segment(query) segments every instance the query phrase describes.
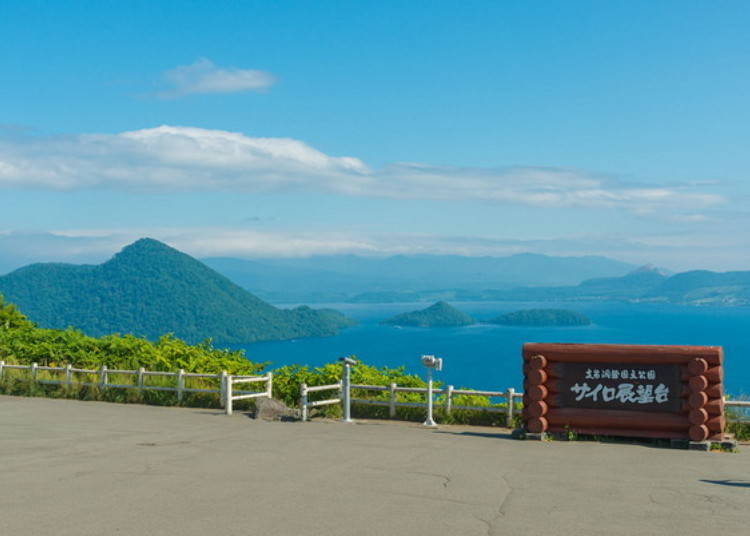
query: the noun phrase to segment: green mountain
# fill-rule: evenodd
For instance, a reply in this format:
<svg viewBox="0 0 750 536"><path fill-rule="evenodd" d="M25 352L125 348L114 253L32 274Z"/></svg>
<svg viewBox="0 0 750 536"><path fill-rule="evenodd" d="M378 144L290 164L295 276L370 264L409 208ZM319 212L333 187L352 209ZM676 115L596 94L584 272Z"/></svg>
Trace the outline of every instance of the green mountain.
<svg viewBox="0 0 750 536"><path fill-rule="evenodd" d="M23 310L28 317L42 327L59 328L74 326L93 336L116 332L133 334L153 339L169 332L188 341L197 341L210 338L223 343L289 339L293 338L334 335L341 328L351 324L350 320L334 310L314 310L304 306L289 310L280 309L268 304L193 258L153 239L141 239L125 248L108 261L99 265L37 264L22 268L0 278L0 293Z"/></svg>
<svg viewBox="0 0 750 536"><path fill-rule="evenodd" d="M584 315L578 312L560 309L529 309L512 312L502 315L490 321L490 323L503 325L524 326L580 326L592 324L590 319Z"/></svg>
<svg viewBox="0 0 750 536"><path fill-rule="evenodd" d="M700 305L704 304L745 305L750 304L750 271L739 271L719 273L708 271L692 271L675 274L644 294L644 298L680 303Z"/></svg>
<svg viewBox="0 0 750 536"><path fill-rule="evenodd" d="M429 307L421 310L400 314L381 322L385 324L400 326L421 327L438 327L461 326L476 323L473 318L446 303L441 301L436 303Z"/></svg>
<svg viewBox="0 0 750 536"><path fill-rule="evenodd" d="M349 301L371 302L380 300L387 301L432 301L436 299L458 301L537 301L542 302L615 300L637 302L662 302L686 305L750 305L750 271L739 271L722 273L707 271L692 271L669 275L655 267L647 265L620 277L591 278L575 286L519 287L512 289L488 289L477 291L462 289L449 289L402 293L371 293L363 294Z"/></svg>
<svg viewBox="0 0 750 536"><path fill-rule="evenodd" d="M687 305L750 305L750 271L741 271L720 273L708 271L693 271L680 273L669 276L651 266L645 266L622 277L592 279L584 281L577 286L563 287L523 287L507 291L495 291L493 295L499 300L530 301L601 300L611 300L664 302Z"/></svg>

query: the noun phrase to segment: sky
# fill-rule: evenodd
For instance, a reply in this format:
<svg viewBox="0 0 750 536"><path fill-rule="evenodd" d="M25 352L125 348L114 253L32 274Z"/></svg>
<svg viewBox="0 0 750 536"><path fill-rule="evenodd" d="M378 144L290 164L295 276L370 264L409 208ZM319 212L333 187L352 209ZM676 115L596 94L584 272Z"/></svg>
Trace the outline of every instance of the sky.
<svg viewBox="0 0 750 536"><path fill-rule="evenodd" d="M750 39L750 3L743 1L386 1L66 1L3 0L0 13L0 272L36 261L100 262L140 236L155 237L195 256L284 257L350 253L368 255L427 253L504 256L525 251L557 255L601 255L638 264L652 263L670 269L750 270Z"/></svg>

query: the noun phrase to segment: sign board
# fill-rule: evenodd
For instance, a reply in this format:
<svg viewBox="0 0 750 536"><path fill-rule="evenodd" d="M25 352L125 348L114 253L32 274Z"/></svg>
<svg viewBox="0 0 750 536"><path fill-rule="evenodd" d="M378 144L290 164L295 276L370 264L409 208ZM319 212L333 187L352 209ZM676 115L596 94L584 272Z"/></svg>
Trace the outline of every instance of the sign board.
<svg viewBox="0 0 750 536"><path fill-rule="evenodd" d="M679 412L681 408L681 386L679 365L636 365L622 366L597 363L561 363L557 366L560 372L558 381L560 389L558 399L561 407L576 408L628 410L633 411Z"/></svg>
<svg viewBox="0 0 750 536"><path fill-rule="evenodd" d="M682 438L697 441L722 438L725 426L723 396L723 351L720 347L560 344L526 343L523 350L524 366L524 425L527 431L536 433L573 431L601 435L644 437Z"/></svg>

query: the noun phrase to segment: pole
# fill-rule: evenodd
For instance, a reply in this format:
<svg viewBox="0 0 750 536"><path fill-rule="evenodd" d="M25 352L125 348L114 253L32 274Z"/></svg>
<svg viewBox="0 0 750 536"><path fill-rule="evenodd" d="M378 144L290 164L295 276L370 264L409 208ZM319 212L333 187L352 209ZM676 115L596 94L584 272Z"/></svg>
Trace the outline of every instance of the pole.
<svg viewBox="0 0 750 536"><path fill-rule="evenodd" d="M424 426L435 427L437 425L433 418L433 383L432 368L428 366L427 371L427 418L425 422L424 421Z"/></svg>
<svg viewBox="0 0 750 536"><path fill-rule="evenodd" d="M506 399L507 403L506 414L506 428L513 428L514 406L514 402L515 392L514 388L508 388L506 392Z"/></svg>
<svg viewBox="0 0 750 536"><path fill-rule="evenodd" d="M308 401L307 384L303 382L300 387L300 400L301 418L302 422L307 421L308 417Z"/></svg>
<svg viewBox="0 0 750 536"><path fill-rule="evenodd" d="M225 399L225 409L226 415L233 415L233 399L232 401L233 393L233 376L228 374L225 378L225 393L224 391Z"/></svg>
<svg viewBox="0 0 750 536"><path fill-rule="evenodd" d="M351 401L350 384L351 386L350 377L350 364L344 360L343 369L343 376L342 395L344 407L344 416L342 420L344 422L349 423L353 422L351 415Z"/></svg>

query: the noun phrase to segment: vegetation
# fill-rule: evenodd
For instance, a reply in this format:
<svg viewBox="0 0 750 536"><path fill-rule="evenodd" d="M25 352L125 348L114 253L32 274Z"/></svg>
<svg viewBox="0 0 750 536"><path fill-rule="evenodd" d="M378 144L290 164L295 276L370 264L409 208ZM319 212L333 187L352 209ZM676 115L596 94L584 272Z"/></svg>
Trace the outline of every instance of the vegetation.
<svg viewBox="0 0 750 536"><path fill-rule="evenodd" d="M424 327L440 327L461 326L476 323L473 318L444 302L440 301L427 308L421 310L400 314L384 321L382 323L399 326Z"/></svg>
<svg viewBox="0 0 750 536"><path fill-rule="evenodd" d="M509 313L500 316L490 321L490 323L505 325L522 326L580 326L592 324L590 319L584 315L580 313L572 311L559 309L528 309Z"/></svg>
<svg viewBox="0 0 750 536"><path fill-rule="evenodd" d="M105 365L110 369L133 370L143 366L146 370L175 372L179 368L191 373L218 374L224 369L230 374L263 374L268 364L250 362L242 351L215 348L209 340L192 346L171 335L162 336L154 342L131 335L108 335L96 338L74 329L59 330L39 328L27 319L14 305L6 303L0 294L0 359L9 364L38 364L42 366L60 366L69 363L75 368L98 369ZM0 382L0 394L53 397L164 405L178 405L175 393L115 388L100 389L91 385L46 385L30 381L28 372L6 369ZM311 386L337 383L341 376L341 366L333 363L314 368L297 365L284 366L274 370L273 396L292 407L299 405L300 385L303 381ZM425 382L420 377L406 373L404 368L377 367L361 363L352 367L352 381L358 384L387 386L393 383L407 387L426 387ZM482 424L504 424L504 413L458 410L447 417L438 398L435 415L443 422L456 422ZM186 393L180 404L188 406L219 407L219 398L214 394ZM360 417L387 417L387 408L355 404L354 415ZM459 395L452 400L456 406L491 406L486 397ZM419 420L424 419L424 408L398 408L397 418ZM194 388L218 388L218 380L188 378ZM424 398L420 393L398 393L398 402L421 402ZM355 392L354 397L388 400L388 393ZM133 384L133 377L111 373L110 382L121 384ZM149 384L157 386L173 386L174 378L149 378ZM336 417L340 411L339 406L328 406L313 413ZM239 403L238 409L251 406L253 401ZM327 393L311 394L311 399L317 396L325 397ZM40 371L41 379L52 374ZM92 379L78 378L91 383Z"/></svg>
<svg viewBox="0 0 750 536"><path fill-rule="evenodd" d="M102 265L37 264L25 267L0 278L0 292L23 309L28 316L41 326L61 330L73 325L89 335L100 336L112 333L128 333L156 340L166 331L190 342L196 342L210 338L222 342L246 342L335 335L340 328L353 324L350 320L334 310L314 310L304 306L289 310L279 309L261 300L193 258L152 239L142 239L129 246Z"/></svg>
<svg viewBox="0 0 750 536"><path fill-rule="evenodd" d="M166 335L153 342L130 335L109 335L98 338L88 336L74 329L59 330L38 328L13 305L6 303L0 294L0 359L9 364L60 366L69 363L76 368L99 369L104 364L110 369L134 370L142 366L148 370L173 372L179 369L194 373L218 374L224 369L230 374L263 374L268 364L250 362L243 352L216 348L209 340L192 346L170 335ZM219 400L215 393L187 393L179 403L174 392L110 388L103 390L94 385L48 385L30 381L28 372L5 369L0 380L0 394L98 400L126 403L219 407ZM300 385L303 381L310 386L332 384L341 380L341 366L333 363L314 368L297 365L284 366L274 370L273 397L292 407L299 405ZM425 382L419 376L406 373L405 368L377 367L361 363L352 367L352 379L355 384L387 386L393 383L403 387L426 387ZM471 410L455 410L449 415L445 414L445 397L438 396L434 413L439 422L491 425L506 425L504 412L491 412ZM487 396L457 395L453 397L453 406L505 407L505 404L491 404ZM728 412L728 430L741 440L750 439L750 425L738 422L741 412ZM388 407L354 404L353 415L360 418L388 418ZM424 420L424 408L397 408L397 418L418 421ZM217 389L218 380L188 378L187 387ZM354 389L353 397L388 401L389 392L376 393ZM424 396L418 393L397 393L397 400L401 402L423 402ZM334 417L340 415L340 406L325 406L313 413ZM149 384L157 386L173 385L174 378L149 378ZM110 382L121 384L132 383L133 378L111 373ZM252 407L253 401L238 402L238 409ZM326 397L327 393L312 393L309 398ZM45 371L39 371L40 380L52 375ZM93 378L78 378L92 383ZM435 382L436 388L441 388L440 382Z"/></svg>

